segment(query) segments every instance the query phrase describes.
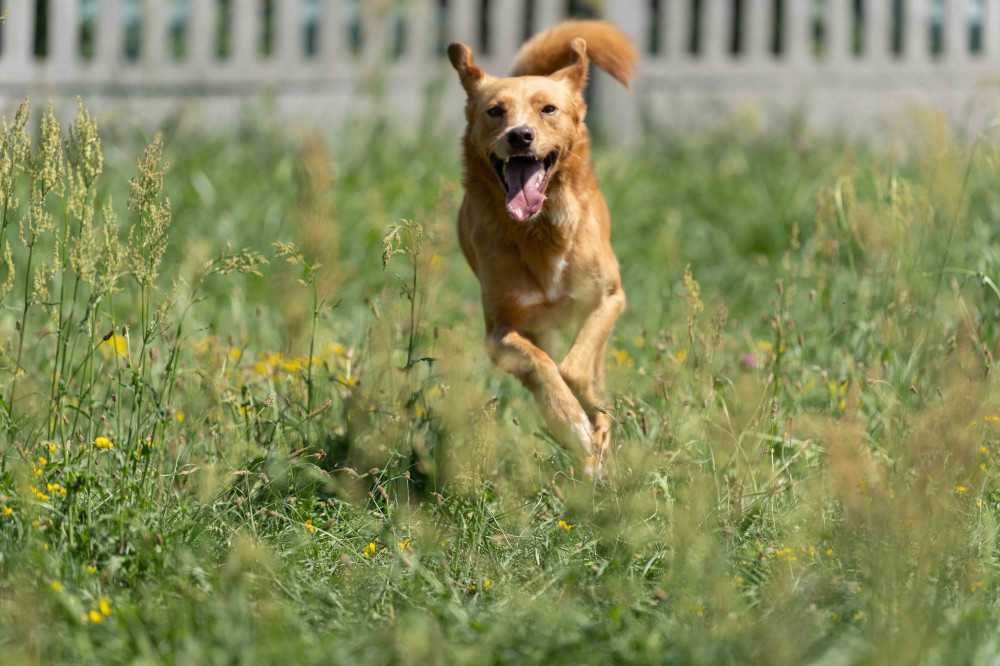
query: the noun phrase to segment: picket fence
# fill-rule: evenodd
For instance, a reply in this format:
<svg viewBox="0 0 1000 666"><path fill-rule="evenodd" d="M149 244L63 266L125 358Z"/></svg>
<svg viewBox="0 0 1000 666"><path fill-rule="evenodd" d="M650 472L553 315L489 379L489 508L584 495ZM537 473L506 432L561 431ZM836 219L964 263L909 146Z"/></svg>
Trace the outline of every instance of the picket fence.
<svg viewBox="0 0 1000 666"><path fill-rule="evenodd" d="M8 106L23 98L65 100L80 95L103 113L124 115L153 124L174 113L208 124L231 122L251 101L295 121L334 127L353 116L386 115L406 127L425 127L426 120L457 125L462 94L443 58L444 45L455 39L471 43L486 70L503 74L524 38L571 15L600 15L614 22L632 37L644 56L639 77L629 92L598 76L592 94L593 120L611 140L636 141L648 126L695 127L722 121L740 108L767 120L800 111L818 126L866 132L883 130L910 107L933 107L974 132L986 127L1000 110L1000 0L607 0L600 2L549 0L2 0L0 31L0 105Z"/></svg>

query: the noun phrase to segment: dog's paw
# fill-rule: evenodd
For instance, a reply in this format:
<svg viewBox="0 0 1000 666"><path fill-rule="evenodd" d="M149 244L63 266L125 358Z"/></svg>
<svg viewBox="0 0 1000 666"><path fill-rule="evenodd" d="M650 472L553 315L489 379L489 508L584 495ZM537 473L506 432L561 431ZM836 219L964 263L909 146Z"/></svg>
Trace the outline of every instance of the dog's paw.
<svg viewBox="0 0 1000 666"><path fill-rule="evenodd" d="M607 413L598 410L591 419L593 428L592 437L592 450L602 466L610 448L611 444L611 420Z"/></svg>

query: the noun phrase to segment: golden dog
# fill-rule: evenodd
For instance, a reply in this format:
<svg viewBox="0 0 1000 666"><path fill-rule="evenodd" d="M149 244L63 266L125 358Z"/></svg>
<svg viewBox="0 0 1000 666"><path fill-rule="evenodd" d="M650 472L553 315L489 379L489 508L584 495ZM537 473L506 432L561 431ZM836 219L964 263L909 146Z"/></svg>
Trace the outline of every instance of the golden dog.
<svg viewBox="0 0 1000 666"><path fill-rule="evenodd" d="M563 445L583 458L585 474L598 474L610 444L610 421L605 404L605 360L609 335L626 302L610 237L610 214L590 164L590 140L585 121L589 59L627 86L638 56L626 36L610 24L598 21L564 22L526 42L517 56L512 77L493 77L475 64L470 47L456 42L448 48L449 57L467 94L467 126L463 140L465 196L459 213L458 230L462 251L480 283L490 358L498 367L515 375L532 393L550 430ZM576 334L568 352L559 365L552 359L552 333L563 328Z"/></svg>

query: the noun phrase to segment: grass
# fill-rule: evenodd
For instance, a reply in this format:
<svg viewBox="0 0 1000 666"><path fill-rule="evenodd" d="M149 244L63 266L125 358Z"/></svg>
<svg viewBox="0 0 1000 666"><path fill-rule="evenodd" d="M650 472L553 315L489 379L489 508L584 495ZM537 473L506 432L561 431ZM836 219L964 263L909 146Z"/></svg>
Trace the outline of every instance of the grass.
<svg viewBox="0 0 1000 666"><path fill-rule="evenodd" d="M635 154L601 150L595 159L612 209L629 308L617 327L610 359L617 447L607 483L588 484L544 430L523 388L490 367L483 350L477 288L451 230L460 195L454 142L404 139L386 127L359 126L332 139L249 123L227 135L146 139L103 131L103 154L87 114L62 135L45 112L7 121L0 152L3 240L10 248L0 313L0 649L4 663L277 664L380 663L992 663L999 651L1000 391L996 380L1000 307L1000 205L994 194L1000 166L996 137L957 140L932 116L912 122L898 146L866 147L792 128L785 136L763 135L745 118L713 134L654 140Z"/></svg>

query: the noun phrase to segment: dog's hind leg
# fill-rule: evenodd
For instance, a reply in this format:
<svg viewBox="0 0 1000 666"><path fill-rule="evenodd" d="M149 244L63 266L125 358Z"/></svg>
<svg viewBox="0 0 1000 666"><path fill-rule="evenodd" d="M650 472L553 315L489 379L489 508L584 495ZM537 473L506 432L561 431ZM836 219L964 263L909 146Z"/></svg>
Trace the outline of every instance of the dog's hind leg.
<svg viewBox="0 0 1000 666"><path fill-rule="evenodd" d="M584 461L585 471L589 476L593 475L599 462L593 448L593 427L590 419L578 400L561 375L557 366L550 356L525 336L513 329L500 327L490 332L487 341L490 357L499 368L514 375L531 391L547 425L557 440L575 454L581 455Z"/></svg>

